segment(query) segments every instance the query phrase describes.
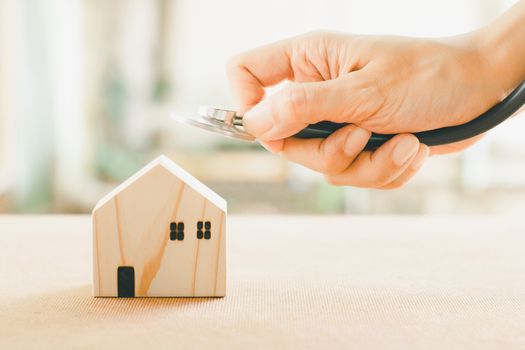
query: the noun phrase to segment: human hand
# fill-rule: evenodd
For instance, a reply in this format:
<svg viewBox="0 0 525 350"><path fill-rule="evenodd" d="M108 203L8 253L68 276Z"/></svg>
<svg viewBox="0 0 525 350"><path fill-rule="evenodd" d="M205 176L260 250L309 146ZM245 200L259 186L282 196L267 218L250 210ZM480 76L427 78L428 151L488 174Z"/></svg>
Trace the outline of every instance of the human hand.
<svg viewBox="0 0 525 350"><path fill-rule="evenodd" d="M244 124L247 131L255 135L270 150L324 174L330 183L379 188L392 188L401 186L415 173L429 153L429 149L409 133L465 123L483 112L501 99L506 87L500 76L493 78L474 35L440 40L381 37L352 36L326 33L313 33L272 44L237 56L228 66L228 76L240 111L244 112ZM326 139L301 140L290 137L308 125L324 120L355 124L343 128ZM370 131L381 133L402 133L373 152L362 152ZM433 153L452 152L474 143L477 139L431 149ZM274 85L284 80L293 81L279 91L264 100L265 87Z"/></svg>

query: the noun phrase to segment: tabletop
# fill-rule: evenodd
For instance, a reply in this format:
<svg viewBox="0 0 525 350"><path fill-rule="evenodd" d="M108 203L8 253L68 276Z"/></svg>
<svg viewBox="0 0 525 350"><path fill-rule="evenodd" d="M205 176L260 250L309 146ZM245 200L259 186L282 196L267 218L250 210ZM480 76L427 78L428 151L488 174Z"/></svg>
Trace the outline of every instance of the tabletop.
<svg viewBox="0 0 525 350"><path fill-rule="evenodd" d="M92 298L92 255L91 223L89 216L0 216L0 349L208 349L349 349L457 349L523 349L525 345L525 222L522 218L490 217L393 217L229 216L227 229L228 273L227 294L226 298Z"/></svg>

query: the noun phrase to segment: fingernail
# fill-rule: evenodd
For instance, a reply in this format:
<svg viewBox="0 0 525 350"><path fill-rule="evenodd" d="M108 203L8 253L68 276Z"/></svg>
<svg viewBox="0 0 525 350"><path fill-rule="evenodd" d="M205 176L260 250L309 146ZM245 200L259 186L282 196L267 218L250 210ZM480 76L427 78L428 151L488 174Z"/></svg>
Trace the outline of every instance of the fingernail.
<svg viewBox="0 0 525 350"><path fill-rule="evenodd" d="M251 134L257 137L262 135L268 131L273 128L273 122L271 114L266 102L262 102L257 105L244 114L243 121L243 125L246 131Z"/></svg>
<svg viewBox="0 0 525 350"><path fill-rule="evenodd" d="M419 145L418 140L414 137L404 137L395 147L392 154L392 159L394 163L398 166L402 166L418 151Z"/></svg>
<svg viewBox="0 0 525 350"><path fill-rule="evenodd" d="M364 129L356 127L347 135L344 145L344 152L349 155L355 154L361 151L364 147L365 143L370 137L370 132Z"/></svg>
<svg viewBox="0 0 525 350"><path fill-rule="evenodd" d="M424 161L425 161L429 154L429 147L425 145L421 145L421 150L416 157L412 162L411 167L414 169L419 169L422 165Z"/></svg>

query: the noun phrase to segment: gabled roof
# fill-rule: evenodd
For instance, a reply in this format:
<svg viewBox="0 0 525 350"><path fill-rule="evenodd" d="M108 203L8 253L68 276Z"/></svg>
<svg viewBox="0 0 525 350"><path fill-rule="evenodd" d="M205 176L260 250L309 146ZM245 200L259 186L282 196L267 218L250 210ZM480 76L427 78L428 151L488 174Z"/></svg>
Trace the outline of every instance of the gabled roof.
<svg viewBox="0 0 525 350"><path fill-rule="evenodd" d="M138 179L156 166L161 166L163 167L177 177L187 185L192 188L220 209L225 212L227 211L227 202L220 196L193 176L170 159L163 155L161 155L140 170L115 188L115 189L106 195L98 201L93 211L95 211L109 201L116 195L131 185Z"/></svg>

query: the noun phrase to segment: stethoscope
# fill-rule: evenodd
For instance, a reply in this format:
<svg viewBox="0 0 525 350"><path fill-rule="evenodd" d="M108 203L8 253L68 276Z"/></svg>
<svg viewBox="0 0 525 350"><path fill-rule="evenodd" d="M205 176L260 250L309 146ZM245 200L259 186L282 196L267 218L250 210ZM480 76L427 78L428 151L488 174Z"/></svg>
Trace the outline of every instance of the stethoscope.
<svg viewBox="0 0 525 350"><path fill-rule="evenodd" d="M498 125L511 116L525 104L525 81L523 81L504 99L476 118L464 124L415 133L420 142L428 146L434 146L448 144L467 139L484 133ZM188 117L176 115L171 116L178 121L229 137L249 141L254 141L255 137L244 130L241 116L234 111L204 106L199 108L197 117ZM293 136L305 139L316 138L326 138L334 132L347 124L324 121L309 126ZM376 149L396 134L379 134L373 133L364 149L371 150Z"/></svg>

